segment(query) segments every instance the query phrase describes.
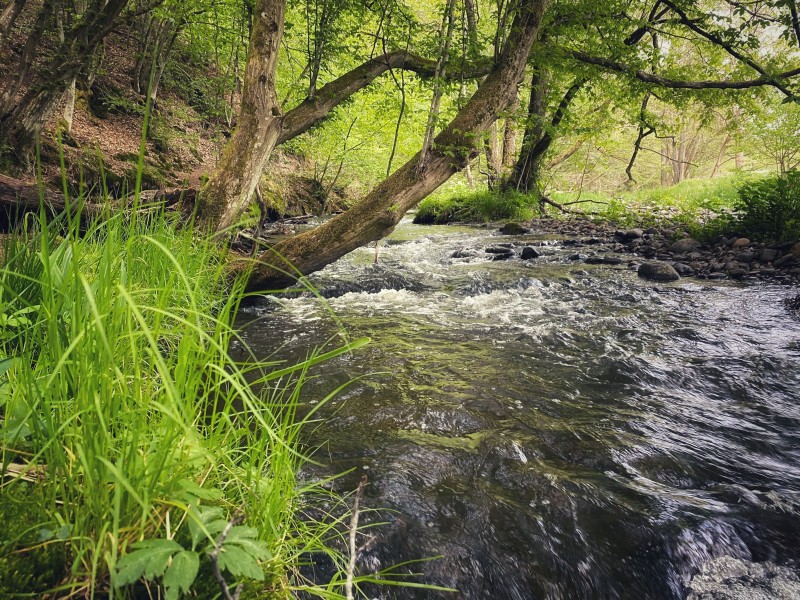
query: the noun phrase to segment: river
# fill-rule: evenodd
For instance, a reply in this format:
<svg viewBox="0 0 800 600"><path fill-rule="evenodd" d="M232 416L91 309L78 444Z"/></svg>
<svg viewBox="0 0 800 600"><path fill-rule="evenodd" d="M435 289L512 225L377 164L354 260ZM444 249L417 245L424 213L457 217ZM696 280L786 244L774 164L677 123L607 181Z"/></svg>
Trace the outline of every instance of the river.
<svg viewBox="0 0 800 600"><path fill-rule="evenodd" d="M244 309L244 338L260 355L292 359L346 330L351 337L370 336L370 346L318 366L303 392L309 406L349 380L358 378L321 411L324 421L306 435L323 467L311 467L306 476L317 477L354 469L335 483L340 491L354 490L363 473L369 477L362 504L385 511L364 514L364 521L385 521L361 537L360 568L375 571L406 560L442 556L413 566L418 581L460 589L459 595L388 587L370 595L387 598L542 599L683 599L689 579L713 557L792 565L800 554L800 322L783 303L798 290L766 283L704 282L687 278L667 285L644 281L628 266L588 265L569 260L575 249L552 236L501 237L483 228L414 226L405 221L381 248L377 266L372 248L359 249L311 278L329 305L311 296L266 299ZM535 260L492 261L480 248L501 242L531 243L543 254Z"/></svg>

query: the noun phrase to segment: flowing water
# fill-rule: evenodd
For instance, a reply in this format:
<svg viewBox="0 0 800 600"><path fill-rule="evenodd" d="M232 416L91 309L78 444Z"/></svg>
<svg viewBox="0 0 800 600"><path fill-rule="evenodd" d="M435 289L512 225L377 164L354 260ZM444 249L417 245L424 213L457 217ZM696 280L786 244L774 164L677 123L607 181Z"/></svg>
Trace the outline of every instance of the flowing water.
<svg viewBox="0 0 800 600"><path fill-rule="evenodd" d="M324 444L316 458L327 465L308 474L315 477L355 469L335 485L351 491L365 472L369 479L362 504L390 509L364 518L387 521L361 538L360 569L378 570L406 560L442 556L413 566L422 582L459 589L459 594L392 588L376 589L371 596L409 598L581 599L585 598L684 599L688 580L710 559L721 556L791 565L800 557L800 323L782 302L798 291L762 283L702 282L686 279L669 285L643 281L628 266L590 266L568 260L575 250L553 239L531 235L512 239L540 245L543 256L533 261L492 261L480 251L470 258L450 258L455 251L510 241L484 229L419 227L404 223L381 249L379 265L372 265L373 249L358 250L311 278L351 337L371 336L370 346L319 366L303 392L311 405L340 385L359 377L320 412L326 418L308 439L310 444ZM243 319L261 317L245 329L245 339L260 352L290 359L336 335L340 326L319 299L265 299L244 310Z"/></svg>

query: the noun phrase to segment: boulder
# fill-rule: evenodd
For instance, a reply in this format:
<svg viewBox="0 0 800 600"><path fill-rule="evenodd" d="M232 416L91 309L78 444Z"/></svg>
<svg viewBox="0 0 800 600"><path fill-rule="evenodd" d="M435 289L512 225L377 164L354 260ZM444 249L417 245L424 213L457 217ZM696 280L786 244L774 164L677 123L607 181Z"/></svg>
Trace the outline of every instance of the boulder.
<svg viewBox="0 0 800 600"><path fill-rule="evenodd" d="M738 238L733 242L732 247L735 248L743 248L748 246L752 243L751 242L748 238Z"/></svg>
<svg viewBox="0 0 800 600"><path fill-rule="evenodd" d="M793 265L796 259L794 255L790 253L783 256L774 261L774 267L785 268Z"/></svg>
<svg viewBox="0 0 800 600"><path fill-rule="evenodd" d="M522 250L521 255L522 260L529 260L539 258L541 255L537 250L529 246L525 246Z"/></svg>
<svg viewBox="0 0 800 600"><path fill-rule="evenodd" d="M764 248L761 252L759 258L760 262L765 263L773 261L778 255L778 250L771 248Z"/></svg>
<svg viewBox="0 0 800 600"><path fill-rule="evenodd" d="M647 279L658 281L674 281L680 279L680 276L676 270L669 264L662 262L647 262L640 265L637 272L638 276Z"/></svg>
<svg viewBox="0 0 800 600"><path fill-rule="evenodd" d="M492 254L492 260L495 261L500 261L507 260L513 257L514 256L513 252L508 252L504 253L498 253Z"/></svg>
<svg viewBox="0 0 800 600"><path fill-rule="evenodd" d="M727 271L730 278L737 279L741 279L747 276L748 272L745 268L734 268Z"/></svg>
<svg viewBox="0 0 800 600"><path fill-rule="evenodd" d="M618 265L622 263L622 259L618 257L610 256L591 256L585 259L585 264L606 265Z"/></svg>
<svg viewBox="0 0 800 600"><path fill-rule="evenodd" d="M700 248L702 244L698 241L692 238L685 238L675 242L669 247L669 251L671 252L680 254L694 251Z"/></svg>
<svg viewBox="0 0 800 600"><path fill-rule="evenodd" d="M513 253L511 249L510 245L495 245L497 246L492 246L485 248L485 252L491 254L502 254Z"/></svg>
<svg viewBox="0 0 800 600"><path fill-rule="evenodd" d="M633 228L623 232L623 236L625 240L629 241L637 239L643 237L644 233L643 229L637 228Z"/></svg>
<svg viewBox="0 0 800 600"><path fill-rule="evenodd" d="M688 265L680 262L673 263L673 267L677 273L681 276L689 276L694 275L695 269Z"/></svg>
<svg viewBox="0 0 800 600"><path fill-rule="evenodd" d="M500 228L499 233L503 235L520 235L528 233L530 230L519 223L511 222L507 223Z"/></svg>
<svg viewBox="0 0 800 600"><path fill-rule="evenodd" d="M469 250L461 249L451 254L451 258L456 259L460 259L469 258L475 256L475 253Z"/></svg>

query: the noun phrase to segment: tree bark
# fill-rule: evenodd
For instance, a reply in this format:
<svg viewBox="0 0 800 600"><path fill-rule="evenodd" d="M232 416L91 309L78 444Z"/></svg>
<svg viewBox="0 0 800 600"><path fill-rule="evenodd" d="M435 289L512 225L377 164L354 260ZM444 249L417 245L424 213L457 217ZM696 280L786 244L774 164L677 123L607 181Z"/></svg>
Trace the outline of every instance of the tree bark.
<svg viewBox="0 0 800 600"><path fill-rule="evenodd" d="M302 233L280 243L261 254L253 272L248 286L250 290L270 289L291 282L297 275L312 273L360 246L388 235L406 212L467 164L479 151L477 140L497 119L499 113L510 105L523 74L532 45L538 33L547 0L522 0L511 33L497 64L472 97L437 137L423 170L418 169L420 152L379 185L354 207L312 230Z"/></svg>
<svg viewBox="0 0 800 600"><path fill-rule="evenodd" d="M576 80L565 93L555 110L549 124L545 127L544 120L546 109L547 77L545 73L538 72L533 75L528 119L525 130L521 151L511 176L504 185L504 189L514 189L523 193L537 192L537 187L542 160L555 138L555 131L561 123L570 105L587 80L583 78Z"/></svg>
<svg viewBox="0 0 800 600"><path fill-rule="evenodd" d="M258 0L254 12L253 26L245 71L240 112L237 126L219 161L213 174L201 193L197 205L197 224L208 230L225 230L234 224L253 196L267 161L279 138L283 119L276 91L276 69L284 23L285 0Z"/></svg>
<svg viewBox="0 0 800 600"><path fill-rule="evenodd" d="M302 134L324 120L334 108L371 83L377 78L391 69L404 69L425 77L435 76L437 62L403 51L394 51L369 60L319 89L315 94L281 116L277 101L268 110L269 132L266 121L263 125L263 140L243 132L239 136L235 131L212 178L201 192L198 205L200 225L210 230L221 230L230 227L246 207L253 194L264 167L274 147ZM491 65L480 63L463 70L468 78L479 77L490 71ZM251 113L251 120L243 119L246 108L243 89L242 108L237 131L244 125L252 130L259 114ZM277 135L273 138L272 127L277 127ZM248 51L248 66L253 51ZM249 73L245 71L245 88Z"/></svg>
<svg viewBox="0 0 800 600"><path fill-rule="evenodd" d="M26 4L26 0L12 0L6 7L0 15L0 50L4 47L6 41L12 30L17 18Z"/></svg>
<svg viewBox="0 0 800 600"><path fill-rule="evenodd" d="M94 52L114 26L119 15L129 0L95 0L87 9L79 24L71 30L69 37L59 47L52 58L42 69L37 81L30 86L17 105L9 114L3 115L4 120L0 129L0 138L16 149L17 155L24 164L32 153L35 140L39 132L62 98L70 82L79 75L81 71L90 65ZM47 2L42 10L46 10Z"/></svg>

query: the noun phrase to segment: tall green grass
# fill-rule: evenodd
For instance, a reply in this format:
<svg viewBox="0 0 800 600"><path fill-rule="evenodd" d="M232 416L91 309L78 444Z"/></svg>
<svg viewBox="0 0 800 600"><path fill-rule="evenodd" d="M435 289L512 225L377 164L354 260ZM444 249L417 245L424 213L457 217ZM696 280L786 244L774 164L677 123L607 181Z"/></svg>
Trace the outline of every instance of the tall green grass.
<svg viewBox="0 0 800 600"><path fill-rule="evenodd" d="M160 586L168 599L192 589L205 598L219 592L209 556L229 522L237 521L219 550L219 565L230 584L243 579L258 589L285 596L294 585L325 597L338 597L340 590L314 588L293 577L299 564L310 552L327 552L336 523L314 524L300 518L310 490L298 487L296 473L305 460L297 434L314 412L299 418L300 390L309 368L315 363L365 343L362 339L289 366L259 362L237 363L227 351L237 335L232 322L242 298L246 273L231 280L226 272L224 251L178 227L161 211L143 217L136 212L112 215L84 231L76 214L49 223L42 214L29 222L27 233L11 235L3 243L0 273L0 504L16 503L15 510L31 521L0 538L0 595L36 596L48 590L64 596L127 598L152 593ZM42 552L66 568L47 581L25 569L41 560Z"/></svg>

